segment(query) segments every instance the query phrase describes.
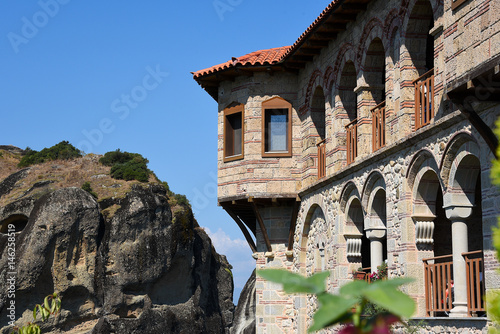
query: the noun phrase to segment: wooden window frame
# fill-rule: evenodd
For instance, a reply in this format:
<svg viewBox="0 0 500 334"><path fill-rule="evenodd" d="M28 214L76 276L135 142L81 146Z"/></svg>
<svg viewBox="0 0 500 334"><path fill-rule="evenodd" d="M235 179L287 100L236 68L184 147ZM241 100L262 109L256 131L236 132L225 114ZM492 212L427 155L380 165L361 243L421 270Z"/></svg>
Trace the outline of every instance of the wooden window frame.
<svg viewBox="0 0 500 334"><path fill-rule="evenodd" d="M262 149L262 157L291 157L293 152L292 151L292 107L291 103L280 97L275 97L262 102L262 130L261 132L262 136L261 143ZM266 152L265 148L266 148L267 133L266 132L266 109L286 109L288 117L287 132L287 152Z"/></svg>
<svg viewBox="0 0 500 334"><path fill-rule="evenodd" d="M455 0L457 1L451 0L451 9L454 10L458 8L460 6L468 0Z"/></svg>
<svg viewBox="0 0 500 334"><path fill-rule="evenodd" d="M223 130L223 162L228 162L243 159L244 157L244 135L245 131L244 126L244 107L243 103L238 105L234 106L224 109ZM227 139L230 133L227 129L228 129L228 117L237 113L241 113L241 132L242 130L241 137L241 154L228 156L226 151Z"/></svg>

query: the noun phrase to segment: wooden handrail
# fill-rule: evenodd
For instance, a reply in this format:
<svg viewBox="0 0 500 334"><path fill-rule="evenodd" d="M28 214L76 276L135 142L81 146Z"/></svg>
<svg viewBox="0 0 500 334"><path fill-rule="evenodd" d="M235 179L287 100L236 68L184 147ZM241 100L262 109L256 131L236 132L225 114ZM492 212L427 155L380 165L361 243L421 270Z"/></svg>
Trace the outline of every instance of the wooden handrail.
<svg viewBox="0 0 500 334"><path fill-rule="evenodd" d="M355 119L349 123L345 126L347 128L351 126L355 123L357 122L357 118Z"/></svg>
<svg viewBox="0 0 500 334"><path fill-rule="evenodd" d="M322 144L326 142L326 138L324 139L323 139L316 144L316 146L320 146Z"/></svg>
<svg viewBox="0 0 500 334"><path fill-rule="evenodd" d="M426 77L434 73L434 68L433 68L427 72L423 74L412 82L414 84Z"/></svg>
<svg viewBox="0 0 500 334"><path fill-rule="evenodd" d="M441 259L448 258L452 258L453 256L451 253L450 255L446 255L430 258L422 259L423 262L426 262L432 260Z"/></svg>
<svg viewBox="0 0 500 334"><path fill-rule="evenodd" d="M384 107L386 103L386 100L383 101L374 107L369 110L372 112L376 109Z"/></svg>
<svg viewBox="0 0 500 334"><path fill-rule="evenodd" d="M460 255L464 256L468 256L472 255L481 254L483 253L483 250L476 250L478 251L465 252Z"/></svg>

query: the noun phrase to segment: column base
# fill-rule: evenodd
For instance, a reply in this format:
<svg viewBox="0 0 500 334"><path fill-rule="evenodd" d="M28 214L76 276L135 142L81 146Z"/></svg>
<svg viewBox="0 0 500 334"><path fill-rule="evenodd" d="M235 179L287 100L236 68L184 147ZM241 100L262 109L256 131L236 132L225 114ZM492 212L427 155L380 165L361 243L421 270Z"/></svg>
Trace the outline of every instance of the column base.
<svg viewBox="0 0 500 334"><path fill-rule="evenodd" d="M451 311L450 310L449 317L452 318L452 317L461 318L468 317L469 315L468 309L467 305L455 305Z"/></svg>

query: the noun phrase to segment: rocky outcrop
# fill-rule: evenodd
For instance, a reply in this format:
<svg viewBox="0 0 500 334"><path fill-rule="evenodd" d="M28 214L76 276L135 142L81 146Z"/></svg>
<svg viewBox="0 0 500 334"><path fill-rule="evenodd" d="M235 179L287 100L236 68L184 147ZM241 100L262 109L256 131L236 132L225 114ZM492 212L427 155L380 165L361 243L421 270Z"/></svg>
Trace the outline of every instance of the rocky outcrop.
<svg viewBox="0 0 500 334"><path fill-rule="evenodd" d="M234 307L232 300L233 285L229 265L224 257L216 253L208 236L196 223L189 208L177 211L174 218L163 187L159 185L134 185L124 198L98 202L88 193L78 188L59 189L37 198L26 197L0 208L0 255L0 327L6 325L7 307L13 299L8 296L6 283L10 275L7 241L9 224L15 227L15 279L16 283L15 302L18 323L25 323L32 319L30 310L48 294L58 292L62 299L62 310L59 316L47 324L44 332L63 333L228 333L232 324ZM8 327L4 327L0 333L9 333ZM108 212L106 218L102 213L106 208Z"/></svg>
<svg viewBox="0 0 500 334"><path fill-rule="evenodd" d="M252 334L256 333L256 292L255 288L256 278L256 274L255 269L246 283L241 293L235 312L233 326L231 329L231 334Z"/></svg>

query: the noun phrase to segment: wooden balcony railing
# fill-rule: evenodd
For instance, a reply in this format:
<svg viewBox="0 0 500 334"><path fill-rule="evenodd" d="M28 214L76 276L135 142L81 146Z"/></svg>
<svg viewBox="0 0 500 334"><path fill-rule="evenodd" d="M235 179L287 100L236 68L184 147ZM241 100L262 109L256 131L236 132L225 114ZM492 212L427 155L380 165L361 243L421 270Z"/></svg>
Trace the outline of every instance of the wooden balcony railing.
<svg viewBox="0 0 500 334"><path fill-rule="evenodd" d="M354 162L354 161L357 156L357 119L354 120L346 125L346 137L347 159L347 164Z"/></svg>
<svg viewBox="0 0 500 334"><path fill-rule="evenodd" d="M435 315L435 312L449 312L453 307L453 266L452 255L447 255L431 258L423 259L424 265L425 280L426 310L428 316ZM471 315L478 312L485 312L485 305L484 301L485 289L484 282L483 251L474 251L463 254L466 264L466 279L468 302L468 310Z"/></svg>
<svg viewBox="0 0 500 334"><path fill-rule="evenodd" d="M434 69L427 72L414 81L413 82L415 89L415 130L416 130L430 123L434 116L434 106L433 102L434 98Z"/></svg>
<svg viewBox="0 0 500 334"><path fill-rule="evenodd" d="M386 102L384 101L375 107L371 109L372 117L372 144L373 152L385 146L386 135L385 130L385 116Z"/></svg>
<svg viewBox="0 0 500 334"><path fill-rule="evenodd" d="M423 259L424 265L425 284L426 308L427 315L430 316L435 312L449 312L452 308L452 274L453 268L452 255L445 255L445 256ZM444 260L450 260L445 262Z"/></svg>
<svg viewBox="0 0 500 334"><path fill-rule="evenodd" d="M484 282L483 251L476 251L461 254L465 257L467 278L466 282L468 289L468 309L470 313L485 312L485 304L484 300L485 290Z"/></svg>
<svg viewBox="0 0 500 334"><path fill-rule="evenodd" d="M326 139L324 139L317 143L318 152L317 154L318 164L318 179L320 179L326 176Z"/></svg>
<svg viewBox="0 0 500 334"><path fill-rule="evenodd" d="M363 280L369 283L371 283L371 276L370 278L371 272L371 267L366 267L368 268L361 268L357 270L359 271L354 272L354 279L357 280Z"/></svg>

